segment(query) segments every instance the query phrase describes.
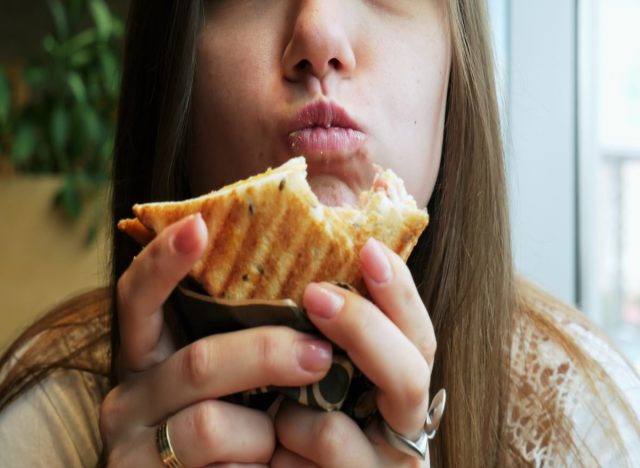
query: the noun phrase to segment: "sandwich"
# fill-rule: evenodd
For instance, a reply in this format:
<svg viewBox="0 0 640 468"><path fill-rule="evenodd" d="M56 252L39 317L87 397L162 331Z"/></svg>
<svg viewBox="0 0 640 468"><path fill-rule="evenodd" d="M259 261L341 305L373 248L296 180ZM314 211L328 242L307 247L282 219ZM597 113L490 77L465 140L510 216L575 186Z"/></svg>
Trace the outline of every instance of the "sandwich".
<svg viewBox="0 0 640 468"><path fill-rule="evenodd" d="M429 221L426 210L418 208L414 199L406 192L403 182L391 171L378 168L372 187L360 194L356 206L329 207L321 204L307 182L307 167L304 157L296 157L278 167L204 195L184 201L138 204L133 207L135 218L121 220L117 226L143 246L168 226L191 214L201 213L208 229L208 243L204 253L188 274L213 298L229 300L270 300L291 299L298 305L302 304L303 291L309 282L326 281L347 284L364 295L366 291L359 267L359 251L371 236L382 242L406 260Z"/></svg>

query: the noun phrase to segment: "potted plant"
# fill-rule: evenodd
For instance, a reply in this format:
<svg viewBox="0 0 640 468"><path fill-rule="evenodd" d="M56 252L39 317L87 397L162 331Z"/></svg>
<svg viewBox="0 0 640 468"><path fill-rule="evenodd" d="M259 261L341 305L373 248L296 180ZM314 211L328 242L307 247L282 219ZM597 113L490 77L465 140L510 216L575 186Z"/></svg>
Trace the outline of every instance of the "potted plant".
<svg viewBox="0 0 640 468"><path fill-rule="evenodd" d="M41 56L29 62L23 67L22 78L28 90L28 100L21 108L12 103L11 88L6 73L0 69L0 154L9 159L10 166L18 173L59 175L61 185L55 196L54 205L74 221L87 210L93 210L86 238L90 241L94 238L104 211L104 204L92 202L99 193L103 193L110 177L110 163L112 154L118 91L121 68L121 41L124 29L122 20L113 13L104 0L47 0L55 29L43 38Z"/></svg>

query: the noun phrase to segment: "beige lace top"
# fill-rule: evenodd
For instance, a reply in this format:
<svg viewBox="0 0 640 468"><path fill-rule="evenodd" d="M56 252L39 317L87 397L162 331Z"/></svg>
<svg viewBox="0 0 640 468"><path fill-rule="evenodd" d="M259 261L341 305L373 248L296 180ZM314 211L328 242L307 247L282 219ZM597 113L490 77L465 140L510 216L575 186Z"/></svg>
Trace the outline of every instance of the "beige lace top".
<svg viewBox="0 0 640 468"><path fill-rule="evenodd" d="M532 466L565 466L640 467L640 377L628 362L594 326L581 317L575 316L565 308L551 309L542 302L535 305L539 312L546 315L564 333L569 345L552 339L530 318L524 318L515 331L512 352L511 375L513 400L508 410L507 436L522 458ZM569 452L554 441L558 440L558 429L551 421L558 421L558 415L567 422L567 433L575 448ZM589 362L588 366L570 359L566 346L576 346ZM615 432L628 453L625 457L621 454L620 443L616 443Z"/></svg>
<svg viewBox="0 0 640 468"><path fill-rule="evenodd" d="M612 442L612 431L617 431L630 457L628 465L640 467L640 435L637 423L640 413L640 378L610 344L591 327L558 313L554 319L565 333L587 356L602 366L601 376L608 375L623 399L607 398L603 401L597 394L610 395L610 389L603 382L607 379L596 379L592 388L581 365L570 360L564 347L529 320L523 320L517 328L512 353L512 377L514 397L508 412L508 438L529 466L576 466L576 455L559 450L556 445L557 430L551 422L557 414L565 415L571 429L570 436L581 459L588 466L618 467L626 465L618 446ZM53 467L96 466L101 445L97 422L100 402L107 388L106 380L78 371L58 371L32 388L0 414L0 467ZM625 403L631 411L631 417L622 408ZM551 311L541 306L542 311L552 317ZM631 418L636 420L635 429Z"/></svg>

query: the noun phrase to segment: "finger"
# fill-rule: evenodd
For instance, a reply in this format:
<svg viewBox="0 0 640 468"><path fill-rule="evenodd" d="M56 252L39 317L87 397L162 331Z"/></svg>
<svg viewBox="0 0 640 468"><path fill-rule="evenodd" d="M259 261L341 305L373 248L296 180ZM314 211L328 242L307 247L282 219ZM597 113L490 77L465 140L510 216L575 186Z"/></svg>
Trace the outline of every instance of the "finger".
<svg viewBox="0 0 640 468"><path fill-rule="evenodd" d="M172 446L178 459L186 466L203 466L216 463L248 463L267 464L271 458L275 447L275 435L273 426L267 415L262 412L216 400L209 400L191 406L170 417L168 421L168 429Z"/></svg>
<svg viewBox="0 0 640 468"><path fill-rule="evenodd" d="M208 401L187 408L171 417L167 422L169 439L175 455L186 466L222 466L265 467L272 455L275 444L275 435L272 423L264 413L220 401ZM143 427L132 434L109 441L105 446L108 453L107 466L158 467L164 466L160 456L157 440L157 426ZM221 460L229 457L237 457L238 462L225 462L219 463L200 460ZM243 459L250 462L242 464Z"/></svg>
<svg viewBox="0 0 640 468"><path fill-rule="evenodd" d="M418 433L423 424L427 409L427 403L430 378L430 368L425 359L416 347L391 320L369 301L360 296L333 285L325 283L312 283L304 290L303 301L310 319L327 338L345 350L355 365L378 387L377 396L378 407L388 424L398 432L409 435Z"/></svg>
<svg viewBox="0 0 640 468"><path fill-rule="evenodd" d="M432 366L436 349L436 340L433 326L427 311L414 283L411 273L402 259L384 244L371 238L360 251L361 270L373 302L382 310L415 345L423 355L430 366Z"/></svg>
<svg viewBox="0 0 640 468"><path fill-rule="evenodd" d="M323 467L371 467L376 466L376 452L370 442L354 421L341 412L324 412L312 409L287 400L282 406L274 422L277 439L282 446L301 457Z"/></svg>
<svg viewBox="0 0 640 468"><path fill-rule="evenodd" d="M317 464L305 459L281 446L277 447L270 464L271 468L320 468Z"/></svg>
<svg viewBox="0 0 640 468"><path fill-rule="evenodd" d="M331 345L314 337L300 333L286 327L258 327L241 331L211 336L197 341L178 351L166 360L148 371L136 381L129 401L131 406L138 402L137 412L147 424L154 424L166 414L171 414L198 401L222 397L239 392L272 385L297 387L319 381L330 368L332 357Z"/></svg>
<svg viewBox="0 0 640 468"><path fill-rule="evenodd" d="M204 468L268 468L270 465L262 464L253 464L233 463L217 463L213 464L209 464Z"/></svg>
<svg viewBox="0 0 640 468"><path fill-rule="evenodd" d="M122 362L126 370L141 371L161 360L165 356L157 356L158 344L162 336L164 321L161 307L177 284L188 272L205 248L207 236L206 226L200 214L196 214L179 221L162 231L137 257L119 279L117 285L117 305L119 316Z"/></svg>

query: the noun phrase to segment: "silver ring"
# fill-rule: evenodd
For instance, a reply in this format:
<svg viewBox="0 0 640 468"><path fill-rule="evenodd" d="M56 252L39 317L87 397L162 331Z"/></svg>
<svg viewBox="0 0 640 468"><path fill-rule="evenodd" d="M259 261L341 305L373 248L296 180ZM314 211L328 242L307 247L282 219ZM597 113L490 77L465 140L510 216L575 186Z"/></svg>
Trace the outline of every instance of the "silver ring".
<svg viewBox="0 0 640 468"><path fill-rule="evenodd" d="M445 406L446 400L446 391L442 388L436 394L429 408L423 428L417 439L411 439L397 432L390 428L384 419L380 418L382 429L382 434L387 442L393 447L402 452L425 461L428 447L428 441L434 438L441 421Z"/></svg>
<svg viewBox="0 0 640 468"><path fill-rule="evenodd" d="M184 468L185 465L178 459L172 446L169 434L167 420L166 420L157 427L156 434L156 443L160 458L164 465L169 468Z"/></svg>
<svg viewBox="0 0 640 468"><path fill-rule="evenodd" d="M389 445L404 453L425 461L428 444L428 437L426 432L422 430L417 440L412 440L395 431L389 427L385 420L381 417L382 434Z"/></svg>
<svg viewBox="0 0 640 468"><path fill-rule="evenodd" d="M424 430L427 434L428 439L433 439L440 424L444 412L446 401L446 389L440 389L434 397L429 408L424 425Z"/></svg>

